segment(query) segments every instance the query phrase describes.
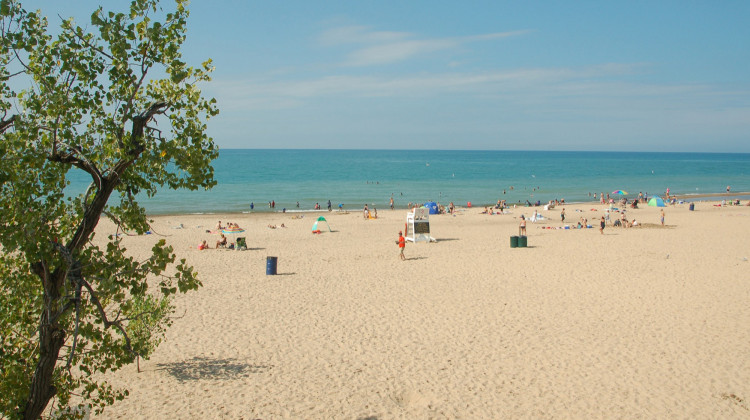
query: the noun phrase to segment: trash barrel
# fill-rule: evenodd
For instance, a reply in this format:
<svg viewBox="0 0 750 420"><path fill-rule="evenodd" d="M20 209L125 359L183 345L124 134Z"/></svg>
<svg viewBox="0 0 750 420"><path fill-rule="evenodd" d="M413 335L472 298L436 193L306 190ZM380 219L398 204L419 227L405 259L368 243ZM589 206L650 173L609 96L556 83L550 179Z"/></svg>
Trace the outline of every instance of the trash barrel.
<svg viewBox="0 0 750 420"><path fill-rule="evenodd" d="M277 260L278 258L274 256L268 256L267 258L266 273L268 275L276 275L277 273Z"/></svg>
<svg viewBox="0 0 750 420"><path fill-rule="evenodd" d="M513 248L517 248L518 246L518 242L519 236L511 236L510 239L510 247Z"/></svg>
<svg viewBox="0 0 750 420"><path fill-rule="evenodd" d="M518 247L527 247L527 236L519 236L518 239Z"/></svg>
<svg viewBox="0 0 750 420"><path fill-rule="evenodd" d="M690 203L689 206L689 211L694 211L694 207L695 207L694 203Z"/></svg>

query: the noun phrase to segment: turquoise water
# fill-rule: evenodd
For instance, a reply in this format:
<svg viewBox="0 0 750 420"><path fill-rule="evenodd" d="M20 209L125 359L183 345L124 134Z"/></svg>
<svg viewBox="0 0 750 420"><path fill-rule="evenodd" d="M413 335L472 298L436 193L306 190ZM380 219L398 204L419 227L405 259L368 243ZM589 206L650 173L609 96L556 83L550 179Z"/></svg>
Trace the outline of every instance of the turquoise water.
<svg viewBox="0 0 750 420"><path fill-rule="evenodd" d="M666 153L596 152L367 150L268 150L224 149L214 163L217 186L209 191L161 191L152 199L140 199L150 214L214 213L219 212L248 212L253 202L255 211L271 211L267 202L276 201L275 211L297 211L296 202L300 203L299 210L311 210L317 201L324 208L330 199L335 209L341 202L345 209L360 209L365 203L385 209L392 195L398 208L404 208L411 202L437 201L444 205L451 201L461 206L470 201L475 205L489 204L505 198L509 203L558 199L574 202L593 200L588 194L626 190L631 198L640 193L663 194L668 187L673 194L724 193L728 184L735 191L750 192L750 154ZM71 191L86 189L85 177L71 178Z"/></svg>

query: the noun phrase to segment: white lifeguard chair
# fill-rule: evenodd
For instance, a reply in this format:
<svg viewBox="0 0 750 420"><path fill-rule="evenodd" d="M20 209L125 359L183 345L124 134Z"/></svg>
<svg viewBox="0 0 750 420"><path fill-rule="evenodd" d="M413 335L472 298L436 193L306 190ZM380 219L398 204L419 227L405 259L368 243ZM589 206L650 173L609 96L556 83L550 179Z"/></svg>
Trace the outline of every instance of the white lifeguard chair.
<svg viewBox="0 0 750 420"><path fill-rule="evenodd" d="M407 214L406 229L406 233L405 237L407 241L415 242L436 242L436 239L430 236L429 209L425 208L416 208Z"/></svg>

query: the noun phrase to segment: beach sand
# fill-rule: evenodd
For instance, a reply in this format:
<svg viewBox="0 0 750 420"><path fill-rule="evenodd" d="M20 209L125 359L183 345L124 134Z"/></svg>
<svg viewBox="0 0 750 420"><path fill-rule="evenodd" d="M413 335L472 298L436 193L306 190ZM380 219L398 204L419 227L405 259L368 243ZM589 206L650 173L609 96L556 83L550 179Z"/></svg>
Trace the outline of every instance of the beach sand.
<svg viewBox="0 0 750 420"><path fill-rule="evenodd" d="M659 208L645 207L625 213L645 225L639 228L597 228L605 206L594 204L565 205L566 219L571 225L586 216L595 229L544 229L561 226L560 207L542 213L548 220L528 224L528 248L510 248L510 236L518 234L519 215L531 216L535 208L510 208L511 214L489 216L479 208L461 209L456 216L436 214L429 219L435 243L406 243L406 261L399 261L397 239L405 224L406 210L380 210L378 220L365 220L360 211L293 214L276 213L154 217L152 235L124 237L123 244L136 255L146 255L154 241L163 238L196 268L203 283L201 290L176 298L177 318L151 359L141 362L141 374L133 365L105 377L113 386L130 388L130 397L107 409L101 418L293 419L494 418L750 418L750 206L715 207L712 202L698 202L694 212L685 204L665 208L666 226L659 225ZM215 228L217 220L235 222L245 228L249 251L213 250L218 235L205 232ZM324 215L334 232L310 233L317 216ZM267 256L278 256L278 276L266 275ZM103 220L97 229L99 242L115 229ZM212 249L196 250L204 238Z"/></svg>

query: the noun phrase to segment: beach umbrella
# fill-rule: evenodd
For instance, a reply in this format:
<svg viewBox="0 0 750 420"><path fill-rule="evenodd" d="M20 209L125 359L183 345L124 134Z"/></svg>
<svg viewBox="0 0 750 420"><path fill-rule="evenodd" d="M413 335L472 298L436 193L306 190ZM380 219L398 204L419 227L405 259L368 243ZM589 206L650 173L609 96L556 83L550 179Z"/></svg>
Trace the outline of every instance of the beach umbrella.
<svg viewBox="0 0 750 420"><path fill-rule="evenodd" d="M237 227L233 227L231 228L224 228L220 231L223 233L226 234L234 234L241 233L245 232L245 230L241 228Z"/></svg>
<svg viewBox="0 0 750 420"><path fill-rule="evenodd" d="M613 191L612 194L621 195L625 195L629 194L625 191L621 190L615 190L617 191Z"/></svg>
<svg viewBox="0 0 750 420"><path fill-rule="evenodd" d="M666 207L666 206L662 198L657 196L654 196L649 200L648 205L651 206L662 207Z"/></svg>

